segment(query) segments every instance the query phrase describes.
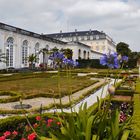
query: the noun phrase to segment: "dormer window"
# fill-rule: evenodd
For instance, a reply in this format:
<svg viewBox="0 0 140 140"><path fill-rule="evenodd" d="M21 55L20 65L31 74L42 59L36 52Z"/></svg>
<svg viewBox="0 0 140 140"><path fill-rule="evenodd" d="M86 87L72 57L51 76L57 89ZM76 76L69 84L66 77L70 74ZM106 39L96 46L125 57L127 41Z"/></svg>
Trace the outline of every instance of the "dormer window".
<svg viewBox="0 0 140 140"><path fill-rule="evenodd" d="M96 35L96 39L98 40L99 39L99 35Z"/></svg>

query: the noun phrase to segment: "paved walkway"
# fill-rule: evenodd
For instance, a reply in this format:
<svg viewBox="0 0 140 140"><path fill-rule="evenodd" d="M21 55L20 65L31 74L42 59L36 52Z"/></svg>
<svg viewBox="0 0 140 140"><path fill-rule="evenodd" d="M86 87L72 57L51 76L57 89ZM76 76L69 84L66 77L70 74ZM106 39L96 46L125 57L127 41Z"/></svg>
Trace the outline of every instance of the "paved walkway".
<svg viewBox="0 0 140 140"><path fill-rule="evenodd" d="M52 98L39 97L37 98L23 100L23 104L29 104L33 107L30 109L40 108L41 104L43 106L48 106L53 103L54 103L54 99ZM100 81L90 86L72 94L72 99L76 99L75 100L79 98L81 95L90 90L101 85L105 82L105 79L97 79ZM4 103L0 103L0 109L9 110L13 109L14 106L19 104L19 100L18 102ZM69 103L69 99L68 96L66 96L62 98L62 104L66 104ZM55 99L56 104L57 103L60 103L60 100L59 99Z"/></svg>

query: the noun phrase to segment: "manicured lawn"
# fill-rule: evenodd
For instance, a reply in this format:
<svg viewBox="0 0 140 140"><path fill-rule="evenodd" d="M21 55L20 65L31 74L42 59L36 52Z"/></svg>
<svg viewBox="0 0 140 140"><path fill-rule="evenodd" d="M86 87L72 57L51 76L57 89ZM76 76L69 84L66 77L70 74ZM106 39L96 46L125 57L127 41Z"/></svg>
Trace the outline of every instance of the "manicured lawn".
<svg viewBox="0 0 140 140"><path fill-rule="evenodd" d="M28 74L28 78L22 79L17 79L9 81L1 81L0 84L0 90L3 91L14 91L20 93L24 95L37 94L44 93L42 94L46 93L48 94L48 93L52 94L52 91L54 92L53 94L59 94L58 89L58 79L57 74L51 75L52 76L47 76L47 74L40 77L39 78L39 74L38 73L36 78L36 75L31 76L31 78ZM60 77L60 82L61 93L63 94L67 94L70 92L70 88L72 92L74 92L90 85L96 82L97 81L91 80L87 77L82 77L72 76L69 80L63 72ZM19 75L18 76L19 78ZM8 80L8 77L7 78Z"/></svg>
<svg viewBox="0 0 140 140"><path fill-rule="evenodd" d="M140 81L138 81L136 85L136 93L138 94L134 94L134 107L133 122L133 127L134 131L136 134L137 139L140 139Z"/></svg>

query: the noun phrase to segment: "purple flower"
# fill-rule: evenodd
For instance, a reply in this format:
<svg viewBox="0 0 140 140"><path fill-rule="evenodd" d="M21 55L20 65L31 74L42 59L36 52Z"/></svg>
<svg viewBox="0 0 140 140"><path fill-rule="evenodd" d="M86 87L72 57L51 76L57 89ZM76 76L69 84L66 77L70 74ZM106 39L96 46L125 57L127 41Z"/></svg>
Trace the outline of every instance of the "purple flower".
<svg viewBox="0 0 140 140"><path fill-rule="evenodd" d="M109 53L108 55L104 54L103 57L100 58L100 64L105 66L105 65L109 67L110 68L119 68L120 64L119 66L119 62L118 60L117 56L118 58L117 53Z"/></svg>
<svg viewBox="0 0 140 140"><path fill-rule="evenodd" d="M76 67L78 64L79 63L71 59L68 59L64 58L63 61L64 64L68 66L72 66Z"/></svg>
<svg viewBox="0 0 140 140"><path fill-rule="evenodd" d="M122 61L124 62L128 62L128 57L126 56L122 56Z"/></svg>
<svg viewBox="0 0 140 140"><path fill-rule="evenodd" d="M55 62L59 62L63 61L64 57L64 54L59 52L56 52L52 53L49 57L49 59L55 61Z"/></svg>

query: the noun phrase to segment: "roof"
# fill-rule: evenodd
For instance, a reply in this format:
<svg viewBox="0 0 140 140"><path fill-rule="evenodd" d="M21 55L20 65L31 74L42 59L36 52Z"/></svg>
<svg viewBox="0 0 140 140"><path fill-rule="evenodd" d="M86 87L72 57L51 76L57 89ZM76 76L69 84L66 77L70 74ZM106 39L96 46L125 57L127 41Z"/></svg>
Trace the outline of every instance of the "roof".
<svg viewBox="0 0 140 140"><path fill-rule="evenodd" d="M103 53L91 50L91 52L96 53L102 55L103 55Z"/></svg>
<svg viewBox="0 0 140 140"><path fill-rule="evenodd" d="M65 42L58 40L55 39L47 36L44 36L44 35L29 31L25 30L21 28L16 27L3 23L0 22L0 29L1 29L13 32L28 36L29 36L40 39L51 42L62 44L67 44Z"/></svg>
<svg viewBox="0 0 140 140"><path fill-rule="evenodd" d="M91 47L83 43L75 41L73 42L74 41L70 42L67 42L67 44L76 44L81 45L88 48L92 48Z"/></svg>
<svg viewBox="0 0 140 140"><path fill-rule="evenodd" d="M95 30L91 30L87 31L80 31L70 32L66 32L62 33L62 32L59 33L47 34L45 36L56 38L59 37L57 38L62 37L66 37L75 36L79 36L92 35L107 35L105 33Z"/></svg>

